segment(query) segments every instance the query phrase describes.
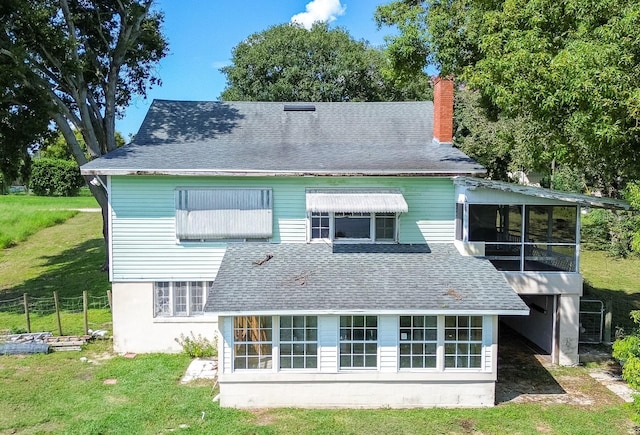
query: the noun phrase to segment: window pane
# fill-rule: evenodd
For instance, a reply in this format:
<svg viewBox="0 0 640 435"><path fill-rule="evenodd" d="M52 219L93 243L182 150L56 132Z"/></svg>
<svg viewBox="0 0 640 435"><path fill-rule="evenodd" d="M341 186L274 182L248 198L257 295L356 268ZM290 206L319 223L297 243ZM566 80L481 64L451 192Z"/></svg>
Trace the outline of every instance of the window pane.
<svg viewBox="0 0 640 435"><path fill-rule="evenodd" d="M171 315L170 302L170 282L155 282L154 285L155 307L155 316L167 316Z"/></svg>
<svg viewBox="0 0 640 435"><path fill-rule="evenodd" d="M527 241L541 243L576 243L576 231L577 209L575 206L527 206L527 220L526 224L527 236Z"/></svg>
<svg viewBox="0 0 640 435"><path fill-rule="evenodd" d="M371 219L369 214L361 214L363 215L349 214L341 214L340 218L337 213L334 222L335 238L338 239L342 238L353 239L370 239L371 237L370 231L371 223Z"/></svg>
<svg viewBox="0 0 640 435"><path fill-rule="evenodd" d="M394 214L384 214L386 215L377 214L375 220L376 236L376 240L395 240L395 226L396 218Z"/></svg>
<svg viewBox="0 0 640 435"><path fill-rule="evenodd" d="M518 205L489 205L469 204L469 240L474 241L497 242L520 242L522 237L522 206Z"/></svg>
<svg viewBox="0 0 640 435"><path fill-rule="evenodd" d="M281 369L294 368L298 369L307 368L316 368L317 364L317 316L282 316L280 324ZM287 362L283 363L286 358Z"/></svg>
<svg viewBox="0 0 640 435"><path fill-rule="evenodd" d="M234 318L234 350L235 356L234 360L236 369L270 369L272 366L271 361L272 345L271 341L272 333L272 318L269 316L238 316Z"/></svg>
<svg viewBox="0 0 640 435"><path fill-rule="evenodd" d="M202 313L204 309L204 301L205 299L204 294L205 290L204 286L202 282L190 282L190 310L191 314L198 313Z"/></svg>
<svg viewBox="0 0 640 435"><path fill-rule="evenodd" d="M173 284L174 298L174 315L187 315L188 286L187 282L176 282Z"/></svg>
<svg viewBox="0 0 640 435"><path fill-rule="evenodd" d="M377 316L341 316L341 325L352 325L350 326L341 328L340 337L340 367L344 369L347 368L368 368L377 366Z"/></svg>

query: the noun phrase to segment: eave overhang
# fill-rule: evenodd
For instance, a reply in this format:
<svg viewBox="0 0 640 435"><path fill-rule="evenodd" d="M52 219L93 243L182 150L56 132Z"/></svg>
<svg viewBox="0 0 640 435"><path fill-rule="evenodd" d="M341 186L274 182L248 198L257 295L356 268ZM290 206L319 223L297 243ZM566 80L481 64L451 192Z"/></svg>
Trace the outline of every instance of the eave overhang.
<svg viewBox="0 0 640 435"><path fill-rule="evenodd" d="M454 184L466 187L471 190L478 188L488 189L520 194L527 196L563 201L576 204L585 207L589 207L624 210L631 210L631 205L625 201L621 200L560 191L539 187L521 185L507 182L460 176L453 179Z"/></svg>

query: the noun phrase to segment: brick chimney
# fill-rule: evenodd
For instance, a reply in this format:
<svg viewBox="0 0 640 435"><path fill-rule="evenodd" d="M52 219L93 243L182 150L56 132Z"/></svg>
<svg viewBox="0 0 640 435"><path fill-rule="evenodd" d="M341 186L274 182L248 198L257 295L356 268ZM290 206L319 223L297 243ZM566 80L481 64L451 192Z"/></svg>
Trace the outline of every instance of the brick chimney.
<svg viewBox="0 0 640 435"><path fill-rule="evenodd" d="M434 108L433 137L435 142L440 143L447 143L451 144L453 140L453 130L454 84L453 79L437 77L434 82Z"/></svg>

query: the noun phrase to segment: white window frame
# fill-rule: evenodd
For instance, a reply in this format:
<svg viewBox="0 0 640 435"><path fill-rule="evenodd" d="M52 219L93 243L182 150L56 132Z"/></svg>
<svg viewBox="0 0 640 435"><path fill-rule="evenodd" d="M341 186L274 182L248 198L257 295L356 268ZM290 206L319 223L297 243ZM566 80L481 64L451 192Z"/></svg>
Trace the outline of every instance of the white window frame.
<svg viewBox="0 0 640 435"><path fill-rule="evenodd" d="M177 317L184 317L203 316L208 292L214 281L202 281L193 280L189 281L159 281L153 283L154 318ZM183 289L186 290L184 306L184 310L179 310L178 306L183 304L179 301L180 295L177 294ZM201 309L195 309L197 305Z"/></svg>
<svg viewBox="0 0 640 435"><path fill-rule="evenodd" d="M318 370L319 366L318 343L318 316L312 316L296 315L288 316L279 316L279 325L278 329L279 343L278 350L279 366L280 370L288 371L291 370ZM291 352L286 354L283 353L283 347L290 346ZM302 367L295 367L295 360L300 360L303 362ZM291 326L282 326L286 323ZM289 323L284 319L290 319ZM286 360L288 363L283 364Z"/></svg>
<svg viewBox="0 0 640 435"><path fill-rule="evenodd" d="M444 370L460 369L473 370L483 370L483 349L484 317L481 315L453 315L451 316L444 316ZM465 319L466 325L461 325L461 319ZM471 362L477 360L478 365L472 365ZM479 326L473 322L479 320ZM460 363L464 361L465 359L467 363ZM472 351L477 348L477 352Z"/></svg>
<svg viewBox="0 0 640 435"><path fill-rule="evenodd" d="M398 367L400 371L421 369L428 370L436 370L438 367L438 348L439 346L438 335L440 327L437 315L399 315L399 325L398 356ZM426 365L427 358L433 359L433 365ZM427 352L426 346L433 347L433 352ZM409 321L409 325L403 325L403 318ZM434 337L430 339L426 338L431 333L435 333ZM403 364L403 360L409 362L408 366ZM417 359L421 359L421 364L416 364ZM422 323L422 325L417 325L417 323ZM434 324L428 324L434 322Z"/></svg>
<svg viewBox="0 0 640 435"><path fill-rule="evenodd" d="M335 221L337 214L339 218L343 215L354 215L354 218L366 219L357 215L366 214L364 213L346 213L342 212L338 213L330 212L309 212L307 220L307 240L312 243L319 242L344 243L381 243L379 244L390 243L398 243L399 213L387 212L367 212L369 221L369 227L370 238L348 238L336 237L335 233L336 229ZM394 217L394 234L392 239L386 238L377 239L376 235L376 218L389 218ZM313 227L314 219L320 219L321 223L327 217L329 221L328 232L329 238L317 237L313 237L314 229L327 229L322 225L319 227Z"/></svg>
<svg viewBox="0 0 640 435"><path fill-rule="evenodd" d="M274 350L278 344L274 335L278 330L277 320L272 316L236 316L232 318L233 326L233 371L274 370ZM258 319L258 328L251 328L243 324L244 319L254 318ZM243 346L246 350L244 354L238 354L238 346ZM253 360L257 360L257 365L250 367L249 363ZM262 321L268 319L269 326L262 326ZM245 362L244 367L238 367L240 359ZM249 334L255 334L257 330L258 338L257 340ZM249 349L258 350L254 353L249 353ZM246 339L238 339L238 337L243 337ZM264 339L261 337L264 333Z"/></svg>
<svg viewBox="0 0 640 435"><path fill-rule="evenodd" d="M339 317L339 326L340 334L338 344L338 366L340 371L350 371L379 370L379 345L378 341L379 331L379 321L378 316L370 315L343 315ZM375 357L375 366L367 366L367 357ZM361 356L363 365L354 365L354 359ZM363 338L356 338L354 332L357 330L362 330L363 334ZM368 326L368 318L375 319L375 327ZM362 318L364 324L358 325L354 323L355 318ZM343 358L348 356L350 360L350 364L342 365ZM375 345L375 353L367 351L367 347ZM362 352L356 352L354 347L362 345ZM349 325L343 326L343 319L350 319ZM351 352L343 352L343 345L348 346Z"/></svg>

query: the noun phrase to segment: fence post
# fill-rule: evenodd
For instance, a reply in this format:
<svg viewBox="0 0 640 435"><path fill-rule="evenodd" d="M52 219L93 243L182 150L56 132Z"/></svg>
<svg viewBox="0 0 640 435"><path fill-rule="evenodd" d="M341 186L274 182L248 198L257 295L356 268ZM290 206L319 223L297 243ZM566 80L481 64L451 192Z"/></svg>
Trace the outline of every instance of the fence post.
<svg viewBox="0 0 640 435"><path fill-rule="evenodd" d="M63 334L62 330L60 312L58 295L57 290L53 292L54 297L54 301L57 319L58 331L60 336L64 335Z"/></svg>
<svg viewBox="0 0 640 435"><path fill-rule="evenodd" d="M111 290L107 290L107 293L109 308L112 312L112 292Z"/></svg>
<svg viewBox="0 0 640 435"><path fill-rule="evenodd" d="M83 292L83 309L84 323L84 327L85 335L89 335L88 326L88 293L85 289Z"/></svg>
<svg viewBox="0 0 640 435"><path fill-rule="evenodd" d="M24 292L23 296L26 321L26 329L28 333L31 333L31 328L29 311L28 294Z"/></svg>
<svg viewBox="0 0 640 435"><path fill-rule="evenodd" d="M612 300L607 300L605 303L604 331L604 343L608 344L612 344L612 320L613 304Z"/></svg>

